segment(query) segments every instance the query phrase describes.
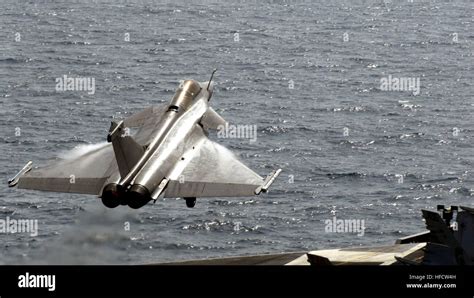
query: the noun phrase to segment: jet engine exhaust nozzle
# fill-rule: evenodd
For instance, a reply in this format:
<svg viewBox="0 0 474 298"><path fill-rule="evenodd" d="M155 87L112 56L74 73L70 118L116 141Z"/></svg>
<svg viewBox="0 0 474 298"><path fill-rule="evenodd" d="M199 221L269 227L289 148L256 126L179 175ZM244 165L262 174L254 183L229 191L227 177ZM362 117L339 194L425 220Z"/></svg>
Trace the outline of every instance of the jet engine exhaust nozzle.
<svg viewBox="0 0 474 298"><path fill-rule="evenodd" d="M130 189L128 194L129 198L128 201L128 205L130 208L137 209L147 204L151 199L151 194L146 187L143 186L138 184L134 184Z"/></svg>
<svg viewBox="0 0 474 298"><path fill-rule="evenodd" d="M101 198L104 205L109 208L114 208L121 204L121 202L123 199L123 192L119 186L115 183L110 183L105 186L103 190Z"/></svg>

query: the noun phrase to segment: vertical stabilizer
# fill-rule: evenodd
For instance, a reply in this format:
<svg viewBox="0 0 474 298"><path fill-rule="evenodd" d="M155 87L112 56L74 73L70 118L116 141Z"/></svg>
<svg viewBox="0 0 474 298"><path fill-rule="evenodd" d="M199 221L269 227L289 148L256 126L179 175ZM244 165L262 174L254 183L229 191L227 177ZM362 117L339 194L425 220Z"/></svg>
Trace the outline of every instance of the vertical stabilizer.
<svg viewBox="0 0 474 298"><path fill-rule="evenodd" d="M114 152L115 156L118 166L121 177L125 177L136 164L144 153L144 147L139 144L127 133L129 131L123 126L123 121L117 122L113 121L111 125L107 139L108 142L112 142Z"/></svg>

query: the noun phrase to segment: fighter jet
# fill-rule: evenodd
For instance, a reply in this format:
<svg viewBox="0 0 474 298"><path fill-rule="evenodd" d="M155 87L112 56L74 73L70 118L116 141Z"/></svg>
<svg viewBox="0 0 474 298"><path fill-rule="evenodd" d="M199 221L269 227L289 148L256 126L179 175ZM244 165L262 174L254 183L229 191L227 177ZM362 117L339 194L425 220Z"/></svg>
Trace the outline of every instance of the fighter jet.
<svg viewBox="0 0 474 298"><path fill-rule="evenodd" d="M19 173L9 180L10 188L18 184L18 188L58 192L90 194L98 195L106 207L113 208L124 205L137 209L161 197L174 198L183 197L188 207L194 207L197 197L228 197L251 196L266 192L282 169L277 169L264 179L242 163L227 149L208 138L209 130L216 130L226 125L226 121L208 104L213 93L212 76L209 82L200 83L194 80L186 80L181 83L169 104L152 106L121 121L112 121L107 138L107 143L76 158L62 159L42 168L32 169L32 163L28 162ZM132 135L131 130L137 131Z"/></svg>

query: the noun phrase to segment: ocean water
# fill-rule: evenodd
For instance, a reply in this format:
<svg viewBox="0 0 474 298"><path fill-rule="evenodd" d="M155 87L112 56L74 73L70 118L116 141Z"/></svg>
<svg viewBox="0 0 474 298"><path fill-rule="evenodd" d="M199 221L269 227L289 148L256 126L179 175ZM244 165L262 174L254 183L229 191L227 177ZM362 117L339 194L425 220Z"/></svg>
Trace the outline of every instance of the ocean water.
<svg viewBox="0 0 474 298"><path fill-rule="evenodd" d="M424 230L420 209L434 210L438 204L472 206L474 197L473 58L473 1L225 1L52 1L7 1L2 2L0 13L0 130L0 219L38 219L38 235L0 233L0 264L138 264L226 256L390 244L397 238ZM257 142L246 139L214 139L234 152L243 162L263 176L279 166L283 171L268 193L257 197L199 199L194 209L188 209L182 199L164 199L137 210L126 208L106 209L95 196L42 192L8 188L6 183L29 159L40 165L78 146L94 146L104 142L111 119L125 117L150 105L168 102L181 79L207 80L214 67L216 88L211 104L229 123L240 125L257 125ZM95 93L56 90L56 79L65 76L95 78ZM334 218L364 221L365 234L326 232L326 221ZM381 80L390 77L419 79L419 91L382 91Z"/></svg>

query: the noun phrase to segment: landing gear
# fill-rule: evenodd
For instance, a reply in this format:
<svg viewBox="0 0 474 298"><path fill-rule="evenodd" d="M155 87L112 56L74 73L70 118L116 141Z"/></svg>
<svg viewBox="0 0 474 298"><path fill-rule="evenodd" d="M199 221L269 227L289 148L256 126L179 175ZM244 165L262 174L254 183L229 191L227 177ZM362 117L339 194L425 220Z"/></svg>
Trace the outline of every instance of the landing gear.
<svg viewBox="0 0 474 298"><path fill-rule="evenodd" d="M183 199L187 200L186 201L186 206L189 208L193 208L195 206L196 202L196 197L187 197Z"/></svg>

